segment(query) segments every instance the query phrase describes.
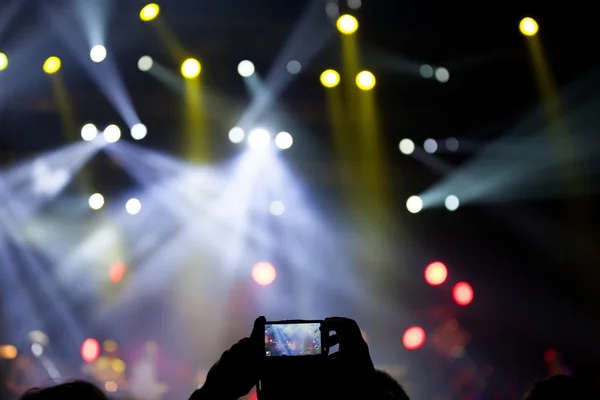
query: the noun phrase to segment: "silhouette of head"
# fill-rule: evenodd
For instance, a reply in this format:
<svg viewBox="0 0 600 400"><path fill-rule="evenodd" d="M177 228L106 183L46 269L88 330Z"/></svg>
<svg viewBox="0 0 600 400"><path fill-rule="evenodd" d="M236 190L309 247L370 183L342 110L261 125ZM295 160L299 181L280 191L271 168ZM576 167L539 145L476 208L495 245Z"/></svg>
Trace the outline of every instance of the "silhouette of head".
<svg viewBox="0 0 600 400"><path fill-rule="evenodd" d="M19 400L60 400L64 399L81 400L108 400L107 396L97 387L89 382L81 381L74 381L43 389L37 388L28 390Z"/></svg>
<svg viewBox="0 0 600 400"><path fill-rule="evenodd" d="M556 375L546 380L538 382L528 395L526 395L525 400L575 400L593 398L591 397L592 388L574 378L564 375Z"/></svg>
<svg viewBox="0 0 600 400"><path fill-rule="evenodd" d="M375 375L376 385L389 395L384 398L393 398L399 400L410 400L407 394L397 381L391 377L388 373L380 370L376 370Z"/></svg>

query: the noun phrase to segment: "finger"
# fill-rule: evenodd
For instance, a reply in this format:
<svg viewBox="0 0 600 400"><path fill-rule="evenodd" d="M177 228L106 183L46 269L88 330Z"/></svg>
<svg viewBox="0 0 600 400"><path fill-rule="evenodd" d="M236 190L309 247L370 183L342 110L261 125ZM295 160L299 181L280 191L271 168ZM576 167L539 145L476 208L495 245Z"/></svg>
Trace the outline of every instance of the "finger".
<svg viewBox="0 0 600 400"><path fill-rule="evenodd" d="M264 327L266 322L266 318L264 316L260 316L255 320L251 336L251 338L254 340L262 341L264 336Z"/></svg>
<svg viewBox="0 0 600 400"><path fill-rule="evenodd" d="M328 337L327 340L328 347L332 347L338 344L339 344L340 340L339 335L335 334Z"/></svg>

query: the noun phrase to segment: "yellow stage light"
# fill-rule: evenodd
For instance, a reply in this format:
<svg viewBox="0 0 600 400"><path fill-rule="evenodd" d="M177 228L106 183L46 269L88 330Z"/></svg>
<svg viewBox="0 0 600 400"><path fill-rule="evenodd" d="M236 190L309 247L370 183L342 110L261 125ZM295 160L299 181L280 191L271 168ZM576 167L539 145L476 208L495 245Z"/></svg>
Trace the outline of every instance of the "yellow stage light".
<svg viewBox="0 0 600 400"><path fill-rule="evenodd" d="M358 29L358 23L357 19L353 16L348 14L346 14L339 17L336 24L338 29L342 34L349 35L355 33Z"/></svg>
<svg viewBox="0 0 600 400"><path fill-rule="evenodd" d="M157 18L160 12L160 7L157 5L159 4L151 3L142 8L144 9L140 10L140 18L141 20L146 22L151 21Z"/></svg>
<svg viewBox="0 0 600 400"><path fill-rule="evenodd" d="M323 86L327 88L333 88L337 86L339 84L340 80L340 76L338 72L334 70L330 69L325 71L321 74L321 75L320 79Z"/></svg>
<svg viewBox="0 0 600 400"><path fill-rule="evenodd" d="M356 83L359 89L366 91L373 89L376 83L376 79L374 75L369 71L362 71L357 75L356 79Z"/></svg>
<svg viewBox="0 0 600 400"><path fill-rule="evenodd" d="M187 79L192 79L196 78L200 75L201 69L201 65L199 61L195 59L191 58L183 62L181 68L181 72L183 76Z"/></svg>
<svg viewBox="0 0 600 400"><path fill-rule="evenodd" d="M533 18L527 17L522 19L519 25L519 28L522 34L528 36L533 36L537 34L539 28L538 24Z"/></svg>
<svg viewBox="0 0 600 400"><path fill-rule="evenodd" d="M7 68L8 64L8 58L5 53L0 53L0 71L1 71Z"/></svg>
<svg viewBox="0 0 600 400"><path fill-rule="evenodd" d="M43 70L48 74L53 74L59 71L61 67L61 60L57 57L52 56L54 57L49 57L45 62L43 66Z"/></svg>

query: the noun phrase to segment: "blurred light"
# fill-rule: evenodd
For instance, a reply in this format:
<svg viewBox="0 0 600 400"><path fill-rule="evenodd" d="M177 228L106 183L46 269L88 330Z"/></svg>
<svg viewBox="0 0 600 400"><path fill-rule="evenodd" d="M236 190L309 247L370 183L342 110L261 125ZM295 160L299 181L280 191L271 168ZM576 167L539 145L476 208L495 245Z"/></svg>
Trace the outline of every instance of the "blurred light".
<svg viewBox="0 0 600 400"><path fill-rule="evenodd" d="M113 393L117 391L118 390L118 386L116 382L112 381L107 381L105 384L105 389L107 392L111 392Z"/></svg>
<svg viewBox="0 0 600 400"><path fill-rule="evenodd" d="M61 60L57 57L52 56L54 57L50 57L44 62L43 69L47 74L53 74L59 71L61 67Z"/></svg>
<svg viewBox="0 0 600 400"><path fill-rule="evenodd" d="M181 72L184 78L189 79L195 79L200 75L201 71L201 65L199 61L195 59L191 58L186 60L182 63Z"/></svg>
<svg viewBox="0 0 600 400"><path fill-rule="evenodd" d="M114 371L118 373L123 373L126 369L126 365L124 361L120 359L115 359L111 361L111 366Z"/></svg>
<svg viewBox="0 0 600 400"><path fill-rule="evenodd" d="M280 201L273 201L270 205L269 209L271 214L276 216L280 216L281 215L285 212L285 208L284 204Z"/></svg>
<svg viewBox="0 0 600 400"><path fill-rule="evenodd" d="M245 137L245 133L243 129L239 127L233 127L229 132L228 136L230 141L237 144L242 142L243 141Z"/></svg>
<svg viewBox="0 0 600 400"><path fill-rule="evenodd" d="M34 355L34 356L39 357L43 355L44 350L43 346L39 343L33 343L31 346L31 350Z"/></svg>
<svg viewBox="0 0 600 400"><path fill-rule="evenodd" d="M126 270L126 266L124 262L120 261L116 261L111 267L109 273L109 278L112 282L117 283L121 281L123 277Z"/></svg>
<svg viewBox="0 0 600 400"><path fill-rule="evenodd" d="M141 123L139 123L134 125L131 129L131 134L132 138L136 140L140 140L144 139L147 135L148 131L146 126Z"/></svg>
<svg viewBox="0 0 600 400"><path fill-rule="evenodd" d="M413 141L409 139L404 139L400 141L399 146L400 152L406 155L409 155L413 153L415 149L415 145Z"/></svg>
<svg viewBox="0 0 600 400"><path fill-rule="evenodd" d="M438 145L436 140L432 139L427 139L424 143L424 150L428 153L432 154L436 152L438 148Z"/></svg>
<svg viewBox="0 0 600 400"><path fill-rule="evenodd" d="M555 349L549 348L551 349L547 349L544 353L544 362L546 363L550 363L557 360L558 353Z"/></svg>
<svg viewBox="0 0 600 400"><path fill-rule="evenodd" d="M409 212L415 214L421 211L423 207L423 203L421 198L418 196L412 196L406 201L406 206Z"/></svg>
<svg viewBox="0 0 600 400"><path fill-rule="evenodd" d="M320 77L321 82L324 87L329 88L333 88L337 86L339 84L340 80L340 76L338 72L334 70L330 69L323 72Z"/></svg>
<svg viewBox="0 0 600 400"><path fill-rule="evenodd" d="M6 54L0 52L0 71L4 70L7 68L8 64L8 58Z"/></svg>
<svg viewBox="0 0 600 400"><path fill-rule="evenodd" d="M441 83L444 83L448 81L450 77L449 71L444 67L440 67L435 70L435 76L437 80Z"/></svg>
<svg viewBox="0 0 600 400"><path fill-rule="evenodd" d="M419 71L422 77L428 79L433 77L434 73L434 72L433 68L429 65L426 64L421 66Z"/></svg>
<svg viewBox="0 0 600 400"><path fill-rule="evenodd" d="M254 130L249 134L248 139L248 143L251 148L256 149L262 149L267 148L271 140L271 135L267 130L259 128Z"/></svg>
<svg viewBox="0 0 600 400"><path fill-rule="evenodd" d="M454 152L458 150L459 148L459 141L455 138L451 137L446 140L446 148L450 151Z"/></svg>
<svg viewBox="0 0 600 400"><path fill-rule="evenodd" d="M16 358L18 354L17 348L15 346L11 345L1 345L0 348L0 358L2 359L6 359L10 360Z"/></svg>
<svg viewBox="0 0 600 400"><path fill-rule="evenodd" d="M287 65L287 71L291 74L297 74L301 72L302 67L300 62L295 60L291 60Z"/></svg>
<svg viewBox="0 0 600 400"><path fill-rule="evenodd" d="M252 76L255 72L255 68L254 64L250 61L248 60L244 60L239 63L238 68L238 73L243 77L247 77L245 78Z"/></svg>
<svg viewBox="0 0 600 400"><path fill-rule="evenodd" d="M275 142L276 145L279 149L284 150L289 149L293 144L293 137L287 132L281 132L276 135Z"/></svg>
<svg viewBox="0 0 600 400"><path fill-rule="evenodd" d="M84 125L81 131L81 136L83 140L87 141L91 141L95 139L97 137L98 131L95 125L91 124L88 124Z"/></svg>
<svg viewBox="0 0 600 400"><path fill-rule="evenodd" d="M425 278L427 283L433 286L438 286L442 284L446 281L448 274L447 268L443 263L439 262L433 262L426 267L425 272Z"/></svg>
<svg viewBox="0 0 600 400"><path fill-rule="evenodd" d="M460 202L457 196L453 195L450 195L446 197L445 202L445 207L450 211L455 211L459 208Z"/></svg>
<svg viewBox="0 0 600 400"><path fill-rule="evenodd" d="M151 21L158 17L158 16L160 12L160 8L157 4L153 3L151 3L142 8L140 12L140 18L141 20L146 22Z"/></svg>
<svg viewBox="0 0 600 400"><path fill-rule="evenodd" d="M105 129L103 133L104 139L109 143L115 143L119 141L121 137L121 131L119 127L113 124L114 125L110 125L106 128Z"/></svg>
<svg viewBox="0 0 600 400"><path fill-rule="evenodd" d="M150 70L153 66L153 59L149 56L142 56L138 61L138 69L141 71L146 72Z"/></svg>
<svg viewBox="0 0 600 400"><path fill-rule="evenodd" d="M370 90L374 88L376 83L376 79L374 75L369 71L362 71L357 75L356 79L356 83L359 89L366 91Z"/></svg>
<svg viewBox="0 0 600 400"><path fill-rule="evenodd" d="M44 333L38 330L34 330L34 331L29 332L27 336L29 340L33 343L38 343L44 346L48 345L49 341L48 336Z"/></svg>
<svg viewBox="0 0 600 400"><path fill-rule="evenodd" d="M103 207L105 203L105 199L104 198L101 194L97 193L91 195L88 202L91 209L94 210L99 210Z"/></svg>
<svg viewBox="0 0 600 400"><path fill-rule="evenodd" d="M474 295L473 289L468 283L464 282L460 282L455 285L453 291L453 295L454 299L458 305L465 306L471 303L473 299Z"/></svg>
<svg viewBox="0 0 600 400"><path fill-rule="evenodd" d="M118 347L117 343L114 340L108 339L103 342L103 346L104 350L108 353L112 353L116 351Z"/></svg>
<svg viewBox="0 0 600 400"><path fill-rule="evenodd" d="M97 340L91 338L87 338L83 343L81 347L81 355L83 360L88 363L92 363L97 359L100 354L100 346Z"/></svg>
<svg viewBox="0 0 600 400"><path fill-rule="evenodd" d="M131 215L136 215L140 212L142 207L141 203L138 199L134 198L133 198L129 200L128 200L125 207L127 212Z"/></svg>
<svg viewBox="0 0 600 400"><path fill-rule="evenodd" d="M356 10L361 8L362 4L362 0L348 0L348 7L351 9Z"/></svg>
<svg viewBox="0 0 600 400"><path fill-rule="evenodd" d="M539 28L538 24L533 18L527 17L522 19L519 25L519 28L522 34L528 36L533 36L537 33Z"/></svg>
<svg viewBox="0 0 600 400"><path fill-rule="evenodd" d="M275 281L276 277L276 269L271 263L267 262L259 262L253 266L251 274L253 279L258 285L265 286L269 285Z"/></svg>
<svg viewBox="0 0 600 400"><path fill-rule="evenodd" d="M91 49L90 53L90 57L93 62L98 63L99 63L105 60L107 55L107 51L105 47L101 45L96 45Z"/></svg>
<svg viewBox="0 0 600 400"><path fill-rule="evenodd" d="M339 16L339 7L337 3L333 2L328 2L325 8L326 14L331 18L335 18Z"/></svg>
<svg viewBox="0 0 600 400"><path fill-rule="evenodd" d="M367 333L363 330L361 330L361 335L363 339L367 344L369 343L369 339Z"/></svg>
<svg viewBox="0 0 600 400"><path fill-rule="evenodd" d="M411 350L415 350L419 348L424 344L426 337L425 331L420 327L412 327L405 331L402 340L404 345L406 349Z"/></svg>
<svg viewBox="0 0 600 400"><path fill-rule="evenodd" d="M339 17L336 24L338 31L345 35L349 35L355 33L358 29L358 23L357 19L353 16L348 14L346 14Z"/></svg>

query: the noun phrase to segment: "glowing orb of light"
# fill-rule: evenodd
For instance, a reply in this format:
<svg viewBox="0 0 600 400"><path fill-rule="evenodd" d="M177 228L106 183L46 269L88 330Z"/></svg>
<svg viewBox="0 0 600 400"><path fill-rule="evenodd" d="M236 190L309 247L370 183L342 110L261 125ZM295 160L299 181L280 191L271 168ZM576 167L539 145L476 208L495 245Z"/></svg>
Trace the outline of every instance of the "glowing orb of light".
<svg viewBox="0 0 600 400"><path fill-rule="evenodd" d="M400 152L406 155L410 155L414 152L415 148L415 146L414 142L410 139L402 139L399 144L399 146Z"/></svg>
<svg viewBox="0 0 600 400"><path fill-rule="evenodd" d="M91 124L88 124L84 125L81 131L81 135L82 139L86 141L90 141L94 140L97 136L98 132L98 130L95 125L90 123Z"/></svg>
<svg viewBox="0 0 600 400"><path fill-rule="evenodd" d="M422 199L418 196L412 196L407 200L406 204L407 210L411 213L415 214L420 212L421 211L423 207L423 203Z"/></svg>
<svg viewBox="0 0 600 400"><path fill-rule="evenodd" d="M131 215L138 215L141 210L142 206L141 202L137 199L135 198L131 198L133 199L128 200L125 206L127 212Z"/></svg>
<svg viewBox="0 0 600 400"><path fill-rule="evenodd" d="M248 143L251 149L264 149L268 147L271 141L271 134L267 130L260 128L254 130L249 134L248 139Z"/></svg>
<svg viewBox="0 0 600 400"><path fill-rule="evenodd" d="M356 79L356 83L359 89L364 91L368 91L374 88L376 84L376 79L373 73L369 71L362 71L357 75Z"/></svg>
<svg viewBox="0 0 600 400"><path fill-rule="evenodd" d="M453 297L455 301L458 305L465 306L469 305L473 301L474 293L471 285L465 282L460 282L455 285L453 292Z"/></svg>
<svg viewBox="0 0 600 400"><path fill-rule="evenodd" d="M100 354L101 349L99 344L97 340L91 338L87 338L83 343L81 347L81 355L83 360L87 363L92 363L97 359Z"/></svg>
<svg viewBox="0 0 600 400"><path fill-rule="evenodd" d="M184 78L189 79L193 79L197 78L200 74L202 69L199 61L195 59L191 58L186 60L182 63L181 72Z"/></svg>
<svg viewBox="0 0 600 400"><path fill-rule="evenodd" d="M105 60L107 56L107 50L105 46L99 45L95 45L90 51L90 57L93 62L98 63L99 63Z"/></svg>
<svg viewBox="0 0 600 400"><path fill-rule="evenodd" d="M148 131L147 127L143 124L141 123L137 123L131 127L130 134L131 132L131 137L135 140L140 140L144 139L147 135Z"/></svg>
<svg viewBox="0 0 600 400"><path fill-rule="evenodd" d="M112 125L107 126L104 131L103 134L104 139L109 143L115 143L119 141L121 137L121 132L120 128L116 125L112 124Z"/></svg>
<svg viewBox="0 0 600 400"><path fill-rule="evenodd" d="M536 35L539 29L539 25L538 24L533 18L527 17L525 18L524 18L520 21L519 28L522 34L526 36L532 36Z"/></svg>
<svg viewBox="0 0 600 400"><path fill-rule="evenodd" d="M245 132L242 128L238 127L233 127L229 132L228 136L230 141L235 144L240 143L244 140L245 136Z"/></svg>
<svg viewBox="0 0 600 400"><path fill-rule="evenodd" d="M151 3L143 7L141 11L140 12L140 18L142 21L147 22L151 21L157 18L160 12L160 7L157 5L159 4Z"/></svg>
<svg viewBox="0 0 600 400"><path fill-rule="evenodd" d="M276 277L276 269L271 263L267 262L259 262L253 266L251 274L253 279L258 285L265 286L269 285L275 281Z"/></svg>
<svg viewBox="0 0 600 400"><path fill-rule="evenodd" d="M338 18L336 25L339 32L346 35L350 35L356 32L359 26L358 21L355 17L349 14L344 14Z"/></svg>
<svg viewBox="0 0 600 400"><path fill-rule="evenodd" d="M0 53L0 72L8 67L8 58L6 54L4 53Z"/></svg>
<svg viewBox="0 0 600 400"><path fill-rule="evenodd" d="M125 273L126 269L125 263L121 261L117 261L112 265L110 270L109 273L109 278L112 282L117 283L121 281Z"/></svg>
<svg viewBox="0 0 600 400"><path fill-rule="evenodd" d="M254 64L250 61L248 60L244 60L239 63L238 67L238 71L239 75L246 78L252 76L255 72L255 68Z"/></svg>
<svg viewBox="0 0 600 400"><path fill-rule="evenodd" d="M52 56L54 57L50 57L44 62L43 69L47 74L53 74L59 71L61 67L62 64L60 58L56 57Z"/></svg>
<svg viewBox="0 0 600 400"><path fill-rule="evenodd" d="M426 337L425 331L420 327L412 327L407 329L404 334L402 340L404 345L406 349L411 350L415 350L419 348L424 344Z"/></svg>
<svg viewBox="0 0 600 400"><path fill-rule="evenodd" d="M151 56L142 56L138 61L138 68L140 71L145 72L149 71L153 66L154 62Z"/></svg>
<svg viewBox="0 0 600 400"><path fill-rule="evenodd" d="M433 262L426 267L425 272L425 278L427 283L433 286L438 286L444 283L448 276L448 271L446 266L441 262Z"/></svg>
<svg viewBox="0 0 600 400"><path fill-rule="evenodd" d="M337 86L340 82L340 76L338 72L334 70L330 69L323 72L320 77L321 82L324 87L329 88L333 88Z"/></svg>
<svg viewBox="0 0 600 400"><path fill-rule="evenodd" d="M275 143L278 148L282 150L286 150L290 148L293 144L293 137L287 132L281 132L276 135L275 139Z"/></svg>
<svg viewBox="0 0 600 400"><path fill-rule="evenodd" d="M88 201L89 205L91 209L96 211L101 209L104 205L105 204L105 200L103 196L98 193L96 193L91 195Z"/></svg>

